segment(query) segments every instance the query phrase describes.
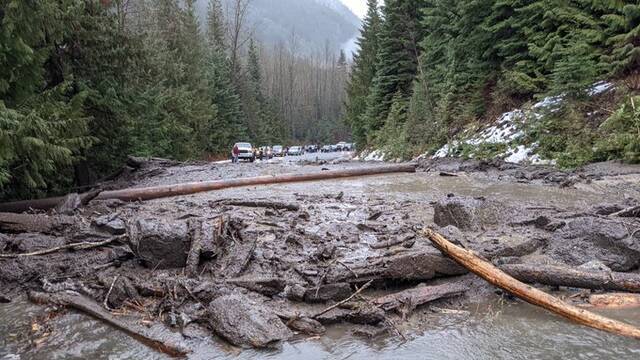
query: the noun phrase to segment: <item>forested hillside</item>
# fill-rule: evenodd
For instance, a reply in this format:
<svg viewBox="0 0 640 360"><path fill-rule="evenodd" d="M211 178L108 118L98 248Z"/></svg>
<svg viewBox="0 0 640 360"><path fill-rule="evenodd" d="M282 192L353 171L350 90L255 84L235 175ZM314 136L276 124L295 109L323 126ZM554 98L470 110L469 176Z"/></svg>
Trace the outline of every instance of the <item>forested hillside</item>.
<svg viewBox="0 0 640 360"><path fill-rule="evenodd" d="M310 140L336 140L348 131L340 124L347 71L344 55L327 50L314 55L301 56L293 49L283 46L265 46L253 37L254 31L246 22L247 0L237 0L227 12L220 0L209 0L205 22L199 22L194 0L42 0L38 1L0 0L0 166L0 198L6 199L64 192L100 179L121 167L127 155L156 156L184 160L227 156L235 141L252 141L256 146Z"/></svg>
<svg viewBox="0 0 640 360"><path fill-rule="evenodd" d="M539 118L520 141L535 143L546 157L559 159L562 165L573 166L595 160L618 159L640 162L640 20L640 5L635 1L605 0L600 1L516 0L465 0L452 2L431 0L387 0L380 10L376 0L368 0L369 9L359 41L362 49L355 59L348 90L347 120L358 142L398 157L408 157L437 149L452 139L464 129L494 120L500 114L548 96L558 96L560 107ZM593 85L602 80L612 82L616 90L604 97L593 99L590 92Z"/></svg>
<svg viewBox="0 0 640 360"><path fill-rule="evenodd" d="M326 46L332 52L337 52L343 44L357 35L360 21L351 11L338 0L252 0L247 2L246 24L248 29L254 32L256 38L266 46L271 47L280 44L291 45L297 52L309 55L323 51ZM205 21L209 0L197 0L196 5L200 18ZM231 14L238 0L222 0L224 12Z"/></svg>

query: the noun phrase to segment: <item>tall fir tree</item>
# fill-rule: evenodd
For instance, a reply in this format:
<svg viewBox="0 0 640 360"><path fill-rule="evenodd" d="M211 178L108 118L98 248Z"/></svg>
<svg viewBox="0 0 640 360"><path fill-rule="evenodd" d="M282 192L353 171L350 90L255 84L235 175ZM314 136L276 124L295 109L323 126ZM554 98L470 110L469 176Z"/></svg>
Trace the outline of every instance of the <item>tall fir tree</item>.
<svg viewBox="0 0 640 360"><path fill-rule="evenodd" d="M354 56L349 82L347 86L347 99L346 107L345 122L350 125L353 138L359 145L365 145L367 140L367 130L365 124L365 114L367 106L367 98L369 94L376 71L376 58L378 50L378 38L382 22L379 10L379 5L377 0L367 0L368 11L363 21L361 32L357 42L359 50Z"/></svg>
<svg viewBox="0 0 640 360"><path fill-rule="evenodd" d="M372 134L383 126L394 98L398 93L406 99L410 97L412 86L417 73L419 52L419 46L423 33L421 27L421 11L425 1L388 0L383 9L384 20L379 35L379 44L376 60L376 74L373 80L371 91L367 99L366 124L367 131Z"/></svg>

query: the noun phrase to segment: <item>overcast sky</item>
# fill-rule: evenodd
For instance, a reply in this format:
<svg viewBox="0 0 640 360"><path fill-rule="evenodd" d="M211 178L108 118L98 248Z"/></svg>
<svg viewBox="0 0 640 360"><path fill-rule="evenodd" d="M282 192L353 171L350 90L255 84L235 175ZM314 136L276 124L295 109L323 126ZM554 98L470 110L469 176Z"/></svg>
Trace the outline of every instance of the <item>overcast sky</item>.
<svg viewBox="0 0 640 360"><path fill-rule="evenodd" d="M354 13L356 15L362 19L366 13L367 7L366 2L368 1L364 0L341 0L344 4L348 6Z"/></svg>

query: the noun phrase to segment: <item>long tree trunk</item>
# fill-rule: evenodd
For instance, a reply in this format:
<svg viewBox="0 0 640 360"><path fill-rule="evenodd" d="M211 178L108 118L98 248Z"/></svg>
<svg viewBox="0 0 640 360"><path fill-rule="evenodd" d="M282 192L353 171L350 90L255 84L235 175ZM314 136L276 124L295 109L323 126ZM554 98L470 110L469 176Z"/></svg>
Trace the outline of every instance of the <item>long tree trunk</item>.
<svg viewBox="0 0 640 360"><path fill-rule="evenodd" d="M608 318L568 304L555 297L521 282L515 279L488 262L480 258L471 252L453 244L441 235L430 229L425 229L424 234L444 253L450 256L460 264L489 282L530 303L541 307L577 323L601 330L624 336L640 339L640 329L625 323Z"/></svg>

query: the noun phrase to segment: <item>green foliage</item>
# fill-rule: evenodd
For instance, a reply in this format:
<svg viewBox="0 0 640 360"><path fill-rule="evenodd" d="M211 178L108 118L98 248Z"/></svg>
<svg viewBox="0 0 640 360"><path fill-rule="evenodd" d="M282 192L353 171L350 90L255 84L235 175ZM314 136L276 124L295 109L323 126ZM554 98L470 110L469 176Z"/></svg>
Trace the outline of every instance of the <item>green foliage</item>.
<svg viewBox="0 0 640 360"><path fill-rule="evenodd" d="M543 155L557 159L561 166L572 167L602 158L621 158L634 161L635 137L629 104L620 107L617 113L599 129L601 117L590 115L594 109L585 105L592 100L590 90L596 82L613 77L621 79L631 91L640 91L640 6L636 1L614 0L593 1L587 0L470 0L458 1L423 0L414 2L386 1L377 37L375 76L368 82L359 80L362 72L357 66L351 77L347 117L357 138L376 139L375 145L383 148L389 144L395 149L410 149L409 153L439 148L471 124L482 124L495 119L500 114L539 98L555 95L563 100L555 113L548 114L531 129L528 138L529 144L538 142ZM388 116L398 94L408 103L406 116ZM462 149L476 156L494 156L506 149L489 146L485 149ZM370 59L370 48L364 48L359 56ZM364 39L372 39L365 22ZM400 137L398 122L406 130ZM368 101L362 101L362 94L366 94Z"/></svg>
<svg viewBox="0 0 640 360"><path fill-rule="evenodd" d="M357 40L357 44L360 49L354 57L349 83L347 87L347 92L348 100L346 106L345 122L350 125L354 141L361 145L366 145L367 137L366 119L365 114L367 107L367 101L376 71L376 58L378 50L378 38L382 21L379 11L377 0L367 0L368 9L367 14L363 20L360 36Z"/></svg>
<svg viewBox="0 0 640 360"><path fill-rule="evenodd" d="M596 157L601 160L618 159L622 159L629 162L640 163L640 96L628 96L618 109L600 126L600 129L605 135L596 142Z"/></svg>

